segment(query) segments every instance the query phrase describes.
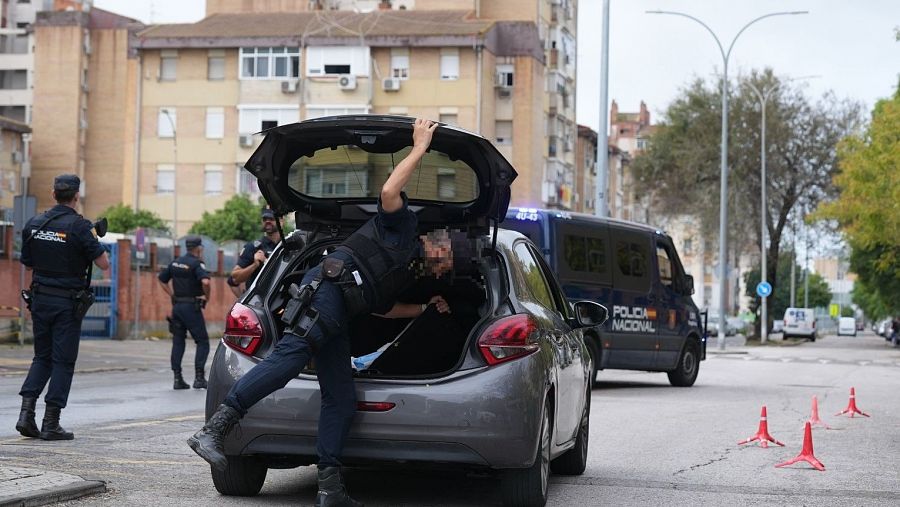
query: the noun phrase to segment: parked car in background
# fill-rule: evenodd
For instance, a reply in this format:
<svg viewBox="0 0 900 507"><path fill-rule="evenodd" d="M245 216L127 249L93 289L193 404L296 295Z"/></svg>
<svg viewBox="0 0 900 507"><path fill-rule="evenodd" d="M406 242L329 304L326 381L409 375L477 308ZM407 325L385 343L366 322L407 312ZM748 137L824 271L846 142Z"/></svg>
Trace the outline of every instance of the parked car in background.
<svg viewBox="0 0 900 507"><path fill-rule="evenodd" d="M471 295L469 311L441 316L431 309L407 323L368 314L346 324L352 357L372 352L381 344L393 344L365 369L354 373L358 409L341 460L348 466L375 462L477 469L497 476L504 504L541 506L546 502L550 473L581 475L586 467L593 365L583 337L606 321L607 309L592 301L569 302L540 252L523 234L489 226L503 221L516 172L489 141L475 134L441 125L406 191L422 231L445 226L461 232L471 248L472 259L456 271L451 284ZM271 129L245 166L256 177L264 197L279 216L294 211L298 229L308 231L304 241L288 235L270 256L257 278L230 310L222 340L213 358L206 401L207 419L238 380L273 351L286 328L280 317L291 296L287 289L377 211L377 195L367 185L383 180L412 147L413 118L362 115L319 118ZM269 468L289 468L317 462L316 441L321 397L314 363L283 387L253 406L223 442L228 465L224 472L210 468L215 488L224 495L251 496L261 491ZM444 192L442 174L453 175L446 183L454 192Z"/></svg>
<svg viewBox="0 0 900 507"><path fill-rule="evenodd" d="M814 342L816 339L816 322L814 309L808 308L787 308L783 319L784 325L783 338L796 337L804 337Z"/></svg>
<svg viewBox="0 0 900 507"><path fill-rule="evenodd" d="M856 336L857 332L856 323L856 319L852 317L840 317L838 323L838 336L846 335L847 336Z"/></svg>
<svg viewBox="0 0 900 507"><path fill-rule="evenodd" d="M729 328L734 330L734 334L745 334L749 326L746 321L739 317L727 317L726 321L727 320Z"/></svg>
<svg viewBox="0 0 900 507"><path fill-rule="evenodd" d="M774 320L773 322L772 333L783 333L784 329L784 320Z"/></svg>
<svg viewBox="0 0 900 507"><path fill-rule="evenodd" d="M719 317L717 313L710 312L707 322L707 328L709 336L718 336L720 327L719 324ZM733 336L737 334L737 330L731 323L728 316L726 319L725 336Z"/></svg>
<svg viewBox="0 0 900 507"><path fill-rule="evenodd" d="M691 296L694 291L694 279L685 272L671 237L656 228L643 224L585 214L532 208L510 208L502 227L519 231L534 241L557 276L567 297L572 301L588 300L608 305L610 313L607 323L596 333L584 333L596 369L622 369L665 372L673 386L691 386L696 379L701 361L706 358L706 341L703 334L701 315Z"/></svg>

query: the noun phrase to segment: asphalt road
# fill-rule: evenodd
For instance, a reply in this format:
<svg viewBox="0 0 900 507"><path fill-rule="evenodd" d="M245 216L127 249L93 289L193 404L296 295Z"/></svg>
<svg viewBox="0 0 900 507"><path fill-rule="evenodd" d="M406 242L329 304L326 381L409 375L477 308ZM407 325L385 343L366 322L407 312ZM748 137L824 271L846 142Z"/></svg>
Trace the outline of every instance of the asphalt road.
<svg viewBox="0 0 900 507"><path fill-rule="evenodd" d="M589 467L582 477L552 477L550 505L900 505L900 406L896 395L900 381L900 349L893 349L882 338L868 334L857 337L830 337L792 347L729 347L725 354L710 354L693 388L670 388L664 373L601 371L601 385L593 391ZM314 467L270 471L261 495L248 499L220 497L212 487L207 466L189 450L183 441L202 424L203 391L173 391L167 366L168 342L84 342L69 407L63 413L63 425L77 434L75 441L50 443L20 438L13 428L19 401L17 392L27 366L28 350L10 346L0 351L0 460L1 464L49 469L106 480L110 492L68 503L81 506L126 506L311 505L315 495ZM419 470L362 470L349 470L346 475L353 494L369 505L499 505L497 480L489 475ZM802 441L802 426L809 414L812 395L818 396L821 418L833 428L813 430L815 453L826 466L825 473L801 464L780 470L773 466L798 454ZM769 431L787 447L736 446L737 442L757 432L760 406L768 406ZM840 418L833 415L847 405L850 386L856 387L858 406L872 418Z"/></svg>

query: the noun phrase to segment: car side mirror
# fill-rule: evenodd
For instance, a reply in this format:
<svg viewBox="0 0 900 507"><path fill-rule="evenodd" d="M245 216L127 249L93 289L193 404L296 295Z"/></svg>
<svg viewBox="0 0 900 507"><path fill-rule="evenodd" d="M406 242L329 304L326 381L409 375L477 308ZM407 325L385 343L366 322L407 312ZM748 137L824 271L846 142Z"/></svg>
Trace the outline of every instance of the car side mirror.
<svg viewBox="0 0 900 507"><path fill-rule="evenodd" d="M686 295L692 295L695 293L694 280L693 275L684 275L684 287Z"/></svg>
<svg viewBox="0 0 900 507"><path fill-rule="evenodd" d="M579 301L574 304L574 308L576 320L581 327L589 327L601 325L608 319L608 309L603 305L590 301Z"/></svg>

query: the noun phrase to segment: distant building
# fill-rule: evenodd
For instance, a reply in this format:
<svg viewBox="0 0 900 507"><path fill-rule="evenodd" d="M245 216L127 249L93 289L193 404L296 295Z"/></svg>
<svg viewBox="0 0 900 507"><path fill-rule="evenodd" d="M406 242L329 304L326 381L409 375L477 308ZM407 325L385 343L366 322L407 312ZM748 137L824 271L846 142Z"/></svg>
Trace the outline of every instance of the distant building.
<svg viewBox="0 0 900 507"><path fill-rule="evenodd" d="M31 132L30 127L23 122L0 116L0 213L0 221L12 221L14 199L21 191L20 186L22 165L24 161L25 145L23 138Z"/></svg>
<svg viewBox="0 0 900 507"><path fill-rule="evenodd" d="M578 125L578 140L576 146L576 197L575 210L591 214L595 213L595 207L597 195L596 188L597 171L598 169L596 161L598 133L586 126ZM623 206L624 198L623 182L626 171L631 159L628 153L612 144L608 144L607 149L609 173L607 192L609 210L608 215L613 218L626 219L626 211Z"/></svg>
<svg viewBox="0 0 900 507"><path fill-rule="evenodd" d="M645 103L641 100L639 112L635 113L620 113L617 102L613 100L610 107L610 126L609 143L627 154L629 159L633 159L649 147L650 138L655 130L655 126L651 125L649 111ZM615 187L611 183L611 188L615 193L609 196L611 212L615 210L615 217L645 223L651 222L651 218L648 199L636 196L634 177L630 168L626 162L615 167L610 164L610 180L615 182Z"/></svg>

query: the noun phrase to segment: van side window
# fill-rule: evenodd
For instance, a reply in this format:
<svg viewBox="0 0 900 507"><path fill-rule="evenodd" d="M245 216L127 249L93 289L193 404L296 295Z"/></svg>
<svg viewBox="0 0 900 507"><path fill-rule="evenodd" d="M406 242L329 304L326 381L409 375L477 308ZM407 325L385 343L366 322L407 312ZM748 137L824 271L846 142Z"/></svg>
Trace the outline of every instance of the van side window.
<svg viewBox="0 0 900 507"><path fill-rule="evenodd" d="M538 263L532 255L525 242L518 242L513 249L524 276L524 280L517 280L522 286L517 287L517 294L524 298L538 303L550 310L555 311L556 309L550 290Z"/></svg>
<svg viewBox="0 0 900 507"><path fill-rule="evenodd" d="M616 237L614 247L616 268L614 275L614 285L623 289L649 293L650 287L650 247L648 238L638 233L618 231L613 233Z"/></svg>
<svg viewBox="0 0 900 507"><path fill-rule="evenodd" d="M660 281L663 286L674 289L673 266L666 250L661 246L657 246L657 259Z"/></svg>
<svg viewBox="0 0 900 507"><path fill-rule="evenodd" d="M557 238L557 252L561 253L558 262L558 274L561 280L585 283L591 283L612 284L608 248L608 232L605 224L586 224L562 223L558 225Z"/></svg>

